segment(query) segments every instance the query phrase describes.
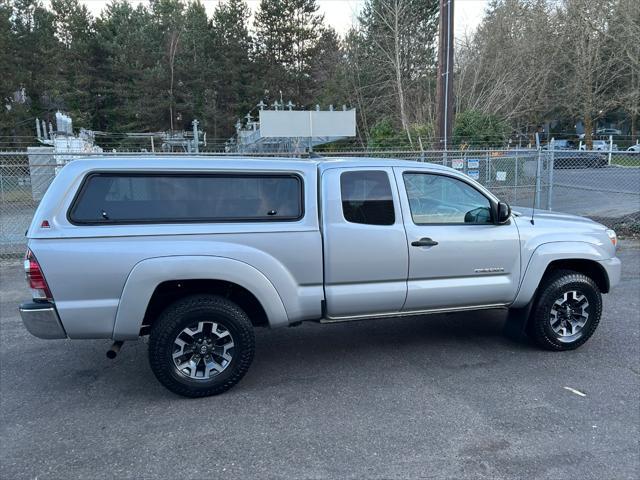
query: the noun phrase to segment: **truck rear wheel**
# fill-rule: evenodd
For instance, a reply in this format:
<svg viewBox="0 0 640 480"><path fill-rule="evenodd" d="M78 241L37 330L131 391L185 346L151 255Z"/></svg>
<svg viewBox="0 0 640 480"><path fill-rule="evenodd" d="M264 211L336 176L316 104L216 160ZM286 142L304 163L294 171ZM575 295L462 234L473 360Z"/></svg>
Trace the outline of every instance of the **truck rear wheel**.
<svg viewBox="0 0 640 480"><path fill-rule="evenodd" d="M150 334L149 349L149 358L151 367L157 379L167 388L177 394L189 397L203 397L222 393L234 386L248 370L254 356L255 342L253 327L245 312L234 303L223 297L215 295L193 295L180 300L167 307L154 324Z"/></svg>
<svg viewBox="0 0 640 480"><path fill-rule="evenodd" d="M529 335L540 347L550 350L569 350L577 348L586 342L594 333L599 323L602 309L602 300L600 290L592 279L581 273L569 270L559 270L550 275L545 281L538 296L529 321L528 330Z"/></svg>

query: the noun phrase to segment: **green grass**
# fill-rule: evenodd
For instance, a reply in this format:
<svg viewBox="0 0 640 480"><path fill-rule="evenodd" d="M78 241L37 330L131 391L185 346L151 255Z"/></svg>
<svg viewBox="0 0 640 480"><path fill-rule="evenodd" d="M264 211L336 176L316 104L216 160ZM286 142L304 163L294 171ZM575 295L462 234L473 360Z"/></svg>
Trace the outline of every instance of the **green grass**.
<svg viewBox="0 0 640 480"><path fill-rule="evenodd" d="M623 155L617 154L613 154L610 162L614 165L626 166L631 167L640 167L640 154Z"/></svg>
<svg viewBox="0 0 640 480"><path fill-rule="evenodd" d="M8 189L2 192L2 199L3 203L21 203L28 204L32 202L31 190Z"/></svg>

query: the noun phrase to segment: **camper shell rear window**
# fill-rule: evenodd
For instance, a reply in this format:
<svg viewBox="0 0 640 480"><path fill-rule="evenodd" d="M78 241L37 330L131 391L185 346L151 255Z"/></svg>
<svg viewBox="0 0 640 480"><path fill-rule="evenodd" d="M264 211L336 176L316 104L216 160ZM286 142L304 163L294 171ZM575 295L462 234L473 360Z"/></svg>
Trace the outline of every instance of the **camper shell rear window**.
<svg viewBox="0 0 640 480"><path fill-rule="evenodd" d="M68 219L73 224L84 225L152 223L295 221L303 217L303 180L296 174L265 174L259 173L241 174L219 173L129 173L99 172L87 175L68 212Z"/></svg>

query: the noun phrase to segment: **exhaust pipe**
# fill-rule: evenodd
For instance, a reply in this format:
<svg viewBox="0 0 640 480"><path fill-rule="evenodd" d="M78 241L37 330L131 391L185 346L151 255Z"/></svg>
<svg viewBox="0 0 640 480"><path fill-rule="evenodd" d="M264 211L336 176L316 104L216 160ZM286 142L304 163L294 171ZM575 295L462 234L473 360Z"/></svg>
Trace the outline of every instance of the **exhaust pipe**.
<svg viewBox="0 0 640 480"><path fill-rule="evenodd" d="M107 358L111 359L115 359L121 348L124 342L122 341L115 341L108 351L106 353Z"/></svg>

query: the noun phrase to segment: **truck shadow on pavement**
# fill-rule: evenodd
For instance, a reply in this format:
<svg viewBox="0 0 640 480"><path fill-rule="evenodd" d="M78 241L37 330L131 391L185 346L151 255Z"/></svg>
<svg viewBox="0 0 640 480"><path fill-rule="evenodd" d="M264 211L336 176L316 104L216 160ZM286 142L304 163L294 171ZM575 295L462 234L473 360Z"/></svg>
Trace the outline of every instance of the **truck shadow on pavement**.
<svg viewBox="0 0 640 480"><path fill-rule="evenodd" d="M256 357L249 373L242 383L246 382L245 388L259 388L264 381L273 386L275 377L286 383L291 378L305 378L309 382L308 374L315 378L326 376L373 374L384 374L391 371L395 375L401 375L403 369L420 368L425 374L434 369L441 371L479 367L498 363L506 353L517 351L529 352L536 349L526 342L515 342L502 334L507 312L497 310L467 313L444 314L407 318L391 318L325 325L310 323L289 329L258 331Z"/></svg>
<svg viewBox="0 0 640 480"><path fill-rule="evenodd" d="M256 353L252 366L243 380L224 396L236 394L248 395L257 392L302 384L307 388L326 389L332 382L361 383L363 378L393 381L418 370L425 381L431 376L450 375L452 371L482 368L498 364L507 352L533 350L530 345L511 341L502 334L506 315L503 310L464 313L429 315L421 317L390 318L326 325L309 322L297 327L272 330L256 329ZM110 396L128 403L135 398L180 398L163 388L155 379L149 367L147 356L147 337L126 343L115 361L104 357L110 343L101 340L50 342L33 339L31 346L47 364L46 371L32 372L39 378L40 396L46 391L52 394L64 391L67 396L75 392L84 398ZM15 385L26 394L33 384ZM11 372L13 361L7 355L5 366Z"/></svg>

